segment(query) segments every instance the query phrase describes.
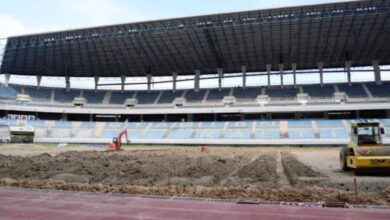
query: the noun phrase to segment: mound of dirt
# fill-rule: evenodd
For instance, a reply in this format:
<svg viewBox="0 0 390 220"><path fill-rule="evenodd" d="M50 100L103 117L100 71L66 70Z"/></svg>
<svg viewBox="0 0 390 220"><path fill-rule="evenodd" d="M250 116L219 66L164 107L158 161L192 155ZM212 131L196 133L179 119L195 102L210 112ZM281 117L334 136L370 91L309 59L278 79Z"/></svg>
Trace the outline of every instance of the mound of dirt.
<svg viewBox="0 0 390 220"><path fill-rule="evenodd" d="M87 183L89 182L89 178L85 176L76 175L72 174L68 174L64 173L65 174L59 174L52 177L53 180L60 180L65 182L66 183Z"/></svg>
<svg viewBox="0 0 390 220"><path fill-rule="evenodd" d="M310 183L314 183L322 180L325 176L319 172L314 170L309 166L308 166L297 159L294 155L289 152L281 152L282 160L282 164L286 174L290 181L292 185L300 184L304 184L306 185Z"/></svg>
<svg viewBox="0 0 390 220"><path fill-rule="evenodd" d="M362 192L357 196L350 192L345 191L332 188L308 187L294 188L284 188L278 189L266 187L204 187L198 186L194 187L174 186L157 187L127 186L107 186L100 184L86 184L66 183L62 181L46 180L18 180L6 178L0 180L0 186L6 186L30 188L57 190L82 191L91 192L122 193L144 195L177 196L206 198L229 199L261 199L271 201L288 201L311 202L344 202L352 204L390 205L390 188L382 192L378 192L372 193Z"/></svg>

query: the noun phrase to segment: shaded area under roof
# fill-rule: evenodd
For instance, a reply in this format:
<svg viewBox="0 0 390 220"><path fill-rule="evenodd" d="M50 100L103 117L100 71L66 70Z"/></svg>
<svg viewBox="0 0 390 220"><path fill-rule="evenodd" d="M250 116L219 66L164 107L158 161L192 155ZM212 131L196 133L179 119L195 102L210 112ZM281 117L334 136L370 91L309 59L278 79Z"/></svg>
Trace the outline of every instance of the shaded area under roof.
<svg viewBox="0 0 390 220"><path fill-rule="evenodd" d="M195 69L200 69L202 74L215 74L220 67L226 73L241 72L241 67L246 66L247 72L266 71L266 65L271 64L273 70L279 70L279 64L284 64L284 69L291 69L291 63L297 63L298 69L316 69L319 62L324 62L324 67L345 67L345 60L352 60L352 66L362 66L371 65L373 60L378 60L381 65L390 64L390 46L389 41L390 19L390 8L388 0L375 0L371 1L358 1L272 9L240 12L144 22L98 27L58 32L20 36L8 38L0 73L26 75L57 76L91 77L96 76L109 77L124 76L144 76L148 74L155 76L170 76L174 71L181 75L194 75Z"/></svg>

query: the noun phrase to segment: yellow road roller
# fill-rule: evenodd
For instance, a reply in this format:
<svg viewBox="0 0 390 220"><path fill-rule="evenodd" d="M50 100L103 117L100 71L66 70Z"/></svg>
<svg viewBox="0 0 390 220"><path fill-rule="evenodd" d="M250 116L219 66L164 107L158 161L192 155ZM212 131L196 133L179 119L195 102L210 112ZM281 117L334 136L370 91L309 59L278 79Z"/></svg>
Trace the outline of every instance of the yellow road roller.
<svg viewBox="0 0 390 220"><path fill-rule="evenodd" d="M353 170L357 174L369 174L390 175L390 146L384 146L382 136L384 133L384 128L380 126L380 123L376 122L355 122L351 124L351 134L350 143L341 149L340 154L340 165L342 170L346 171Z"/></svg>

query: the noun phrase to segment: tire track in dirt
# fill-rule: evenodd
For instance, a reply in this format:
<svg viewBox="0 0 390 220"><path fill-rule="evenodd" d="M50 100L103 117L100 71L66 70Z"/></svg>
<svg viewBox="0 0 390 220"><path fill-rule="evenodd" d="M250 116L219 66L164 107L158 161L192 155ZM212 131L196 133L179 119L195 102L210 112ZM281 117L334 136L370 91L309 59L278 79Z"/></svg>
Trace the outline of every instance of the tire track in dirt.
<svg viewBox="0 0 390 220"><path fill-rule="evenodd" d="M277 164L276 172L278 177L278 186L281 187L290 187L291 185L290 181L287 176L284 169L282 162L282 156L281 152L278 152L276 160Z"/></svg>

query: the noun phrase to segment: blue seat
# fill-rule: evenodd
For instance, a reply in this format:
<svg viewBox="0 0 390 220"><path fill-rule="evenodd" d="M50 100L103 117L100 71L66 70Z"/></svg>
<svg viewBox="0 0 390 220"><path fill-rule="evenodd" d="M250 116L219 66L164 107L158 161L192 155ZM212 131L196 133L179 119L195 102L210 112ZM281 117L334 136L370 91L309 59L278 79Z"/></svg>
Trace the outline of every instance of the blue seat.
<svg viewBox="0 0 390 220"><path fill-rule="evenodd" d="M18 93L18 91L16 87L10 86L7 87L0 85L0 98L11 99L15 99Z"/></svg>
<svg viewBox="0 0 390 220"><path fill-rule="evenodd" d="M328 98L333 97L334 93L334 89L333 85L325 85L322 87L318 85L309 85L307 86L303 86L304 93L308 93L308 95L312 97L323 98Z"/></svg>
<svg viewBox="0 0 390 220"><path fill-rule="evenodd" d="M329 129L320 129L319 132L319 137L322 138L334 138L334 136L333 132Z"/></svg>
<svg viewBox="0 0 390 220"><path fill-rule="evenodd" d="M162 95L161 95L159 100L158 102L162 104L167 103L171 103L173 102L175 98L181 97L183 92L182 91L178 91L174 92L170 90L168 91L163 91Z"/></svg>
<svg viewBox="0 0 390 220"><path fill-rule="evenodd" d="M253 124L253 122L251 121L239 121L235 122L228 122L228 127L231 128L251 128Z"/></svg>
<svg viewBox="0 0 390 220"><path fill-rule="evenodd" d="M142 132L141 130L129 130L127 134L129 139L134 138L139 138L141 136Z"/></svg>
<svg viewBox="0 0 390 220"><path fill-rule="evenodd" d="M227 129L229 130L225 130L224 134L224 138L231 138L246 139L250 139L251 137L251 130L247 129Z"/></svg>
<svg viewBox="0 0 390 220"><path fill-rule="evenodd" d="M386 83L386 82L379 85L374 84L376 83L368 83L366 84L368 89L370 90L371 94L375 97L390 97L390 83Z"/></svg>
<svg viewBox="0 0 390 220"><path fill-rule="evenodd" d="M55 101L63 103L66 102L71 102L73 101L75 97L79 97L80 93L80 91L73 90L67 91L64 89L56 89L55 92Z"/></svg>
<svg viewBox="0 0 390 220"><path fill-rule="evenodd" d="M46 121L42 120L27 120L27 124L28 126L37 127L45 127Z"/></svg>
<svg viewBox="0 0 390 220"><path fill-rule="evenodd" d="M97 104L101 104L102 103L106 93L106 91L98 91L84 90L83 95L87 100L87 103Z"/></svg>
<svg viewBox="0 0 390 220"><path fill-rule="evenodd" d="M202 90L196 91L192 90L188 90L185 96L188 102L201 102L203 99L205 95L206 90Z"/></svg>
<svg viewBox="0 0 390 220"><path fill-rule="evenodd" d="M342 120L327 120L323 119L325 120L318 119L320 120L316 120L316 123L318 127L341 127L345 125L343 123Z"/></svg>
<svg viewBox="0 0 390 220"><path fill-rule="evenodd" d="M167 136L169 138L191 138L192 134L193 134L193 130L173 130L169 132Z"/></svg>
<svg viewBox="0 0 390 220"><path fill-rule="evenodd" d="M72 122L70 121L55 121L54 126L57 128L71 128L72 126Z"/></svg>
<svg viewBox="0 0 390 220"><path fill-rule="evenodd" d="M17 121L15 120L4 118L0 118L0 125L14 126L17 125Z"/></svg>
<svg viewBox="0 0 390 220"><path fill-rule="evenodd" d="M230 89L225 89L227 88L219 90L217 89L210 89L209 92L207 99L207 101L222 101L222 100L224 97L229 95Z"/></svg>
<svg viewBox="0 0 390 220"><path fill-rule="evenodd" d="M202 122L201 128L223 128L225 126L225 122Z"/></svg>
<svg viewBox="0 0 390 220"><path fill-rule="evenodd" d="M354 84L350 85L346 84L342 84L338 85L338 87L341 92L344 92L350 97L356 98L361 97L367 97L367 95L361 84Z"/></svg>
<svg viewBox="0 0 390 220"><path fill-rule="evenodd" d="M126 125L127 128L132 129L141 129L145 128L150 124L147 122L128 122Z"/></svg>
<svg viewBox="0 0 390 220"><path fill-rule="evenodd" d="M105 126L105 128L120 129L124 127L124 123L120 122L107 122Z"/></svg>
<svg viewBox="0 0 390 220"><path fill-rule="evenodd" d="M333 131L335 135L336 138L348 138L350 137L349 132L345 129L333 129Z"/></svg>
<svg viewBox="0 0 390 220"><path fill-rule="evenodd" d="M263 121L257 121L256 123L256 127L259 128L275 128L279 127L279 121L265 120Z"/></svg>
<svg viewBox="0 0 390 220"><path fill-rule="evenodd" d="M220 138L221 134L221 130L209 130L204 129L200 130L196 130L194 134L194 138L205 139L213 139Z"/></svg>
<svg viewBox="0 0 390 220"><path fill-rule="evenodd" d="M95 128L96 124L96 122L83 121L83 123L82 121L80 127L83 128Z"/></svg>
<svg viewBox="0 0 390 220"><path fill-rule="evenodd" d="M390 127L390 119L381 119L380 121L382 125L386 127Z"/></svg>
<svg viewBox="0 0 390 220"><path fill-rule="evenodd" d="M149 130L145 132L143 136L143 138L163 138L165 135L167 131L165 130Z"/></svg>
<svg viewBox="0 0 390 220"><path fill-rule="evenodd" d="M312 127L312 124L310 120L290 120L286 121L288 122L288 127L291 128L307 128Z"/></svg>
<svg viewBox="0 0 390 220"><path fill-rule="evenodd" d="M118 131L114 130L103 130L102 134L101 135L102 138L108 138L112 139L113 137L117 137L118 133Z"/></svg>
<svg viewBox="0 0 390 220"><path fill-rule="evenodd" d="M255 138L259 138L259 139L263 138L265 139L269 138L267 139L273 139L280 138L280 131L278 130L257 130L255 133Z"/></svg>
<svg viewBox="0 0 390 220"><path fill-rule="evenodd" d="M246 88L235 88L233 94L237 99L245 100L248 99L256 99L256 98L261 92L261 88L259 87L248 87Z"/></svg>
<svg viewBox="0 0 390 220"><path fill-rule="evenodd" d="M112 104L125 104L123 103L127 100L126 99L134 97L133 96L134 92L130 91L122 91L124 92L118 91L114 91L111 93L111 97L109 103Z"/></svg>
<svg viewBox="0 0 390 220"><path fill-rule="evenodd" d="M175 126L173 127L182 128L197 128L199 124L198 122L177 122Z"/></svg>
<svg viewBox="0 0 390 220"><path fill-rule="evenodd" d="M24 92L30 96L33 101L49 101L51 97L52 89L46 88L41 88L38 90L37 88L33 87L25 87L24 90Z"/></svg>
<svg viewBox="0 0 390 220"><path fill-rule="evenodd" d="M171 128L174 123L172 122L154 122L151 126L151 128L156 129L167 129Z"/></svg>
<svg viewBox="0 0 390 220"><path fill-rule="evenodd" d="M151 92L145 91L138 91L136 97L137 99L139 104L154 104L154 103L160 92L161 91L149 91Z"/></svg>
<svg viewBox="0 0 390 220"><path fill-rule="evenodd" d="M291 138L315 138L315 134L313 130L309 130L305 129L307 130L289 130L288 133L288 137Z"/></svg>
<svg viewBox="0 0 390 220"><path fill-rule="evenodd" d="M299 92L299 89L297 88L267 88L266 93L270 98L283 99L291 99L296 97Z"/></svg>

